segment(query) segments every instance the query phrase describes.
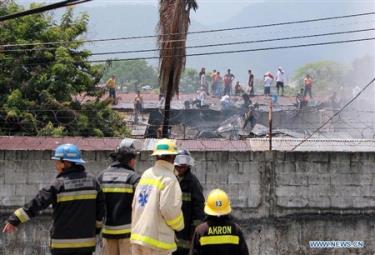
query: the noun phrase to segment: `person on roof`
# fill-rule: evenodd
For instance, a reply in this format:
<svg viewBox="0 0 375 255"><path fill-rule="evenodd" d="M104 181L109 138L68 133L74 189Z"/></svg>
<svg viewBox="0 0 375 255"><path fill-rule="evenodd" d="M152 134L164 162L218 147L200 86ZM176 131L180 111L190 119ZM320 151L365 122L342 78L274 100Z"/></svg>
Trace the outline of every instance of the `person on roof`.
<svg viewBox="0 0 375 255"><path fill-rule="evenodd" d="M178 152L175 140L167 139L161 139L156 144L152 156L156 156L156 161L153 167L146 170L143 174L135 191L132 207L132 217L131 232L132 254L143 255L168 255L177 249L175 241L175 231L181 231L184 227L184 217L181 209L182 203L182 194L180 186L174 172L174 161Z"/></svg>
<svg viewBox="0 0 375 255"><path fill-rule="evenodd" d="M228 195L222 190L218 189L214 189L208 195L204 209L207 216L206 220L195 229L192 247L189 255L249 255L248 248L243 234L239 226L233 222L232 218L230 217L231 209L230 201Z"/></svg>
<svg viewBox="0 0 375 255"><path fill-rule="evenodd" d="M70 144L64 144L57 147L52 158L55 163L55 167L58 174L55 180L49 185L40 190L36 196L31 201L21 208L17 209L8 219L3 231L5 233L11 233L15 231L17 226L28 221L37 215L42 210L47 208L52 204L53 212L53 224L50 235L50 247L52 255L87 255L91 254L95 251L96 243L96 235L100 232L104 210L103 198L99 184L95 178L87 174L83 165L85 162L81 157L81 153L77 146Z"/></svg>
<svg viewBox="0 0 375 255"><path fill-rule="evenodd" d="M279 66L276 75L276 84L278 97L280 95L279 91L281 87L281 96L285 95L284 94L284 87L285 77L285 73L281 66Z"/></svg>
<svg viewBox="0 0 375 255"><path fill-rule="evenodd" d="M125 138L119 144L114 153L111 153L112 162L108 168L98 175L98 180L104 195L105 207L105 216L104 225L102 230L104 255L124 255L131 254L130 234L131 230L131 207L134 195L134 191L139 181L140 177L135 171L136 157L138 152L136 151L133 139Z"/></svg>
<svg viewBox="0 0 375 255"><path fill-rule="evenodd" d="M268 72L264 74L264 95L266 96L270 96L271 94L271 86L274 79L274 78L271 72Z"/></svg>
<svg viewBox="0 0 375 255"><path fill-rule="evenodd" d="M304 97L306 97L308 93L310 99L312 99L312 89L313 81L312 77L308 74L307 74L304 79Z"/></svg>

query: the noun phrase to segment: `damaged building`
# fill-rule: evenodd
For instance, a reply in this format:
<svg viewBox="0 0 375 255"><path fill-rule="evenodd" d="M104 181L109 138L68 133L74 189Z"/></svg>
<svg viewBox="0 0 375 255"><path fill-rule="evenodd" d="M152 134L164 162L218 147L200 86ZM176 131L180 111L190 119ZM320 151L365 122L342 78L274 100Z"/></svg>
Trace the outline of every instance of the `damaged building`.
<svg viewBox="0 0 375 255"><path fill-rule="evenodd" d="M254 116L252 123L246 123L246 118L249 108L243 98L238 96L230 98L230 105L223 106L223 102L218 98L209 97L204 107L190 107L193 95L180 95L180 98L172 101L170 121L171 137L179 139L194 139L198 138L213 139L221 138L235 140L247 138L261 138L269 136L270 104L272 100L272 137L304 138L310 135L321 126L340 109L338 104L332 104L326 101L312 103L302 108L297 107L295 97L282 97L275 100L270 97L256 96L251 98L250 106ZM317 132L312 138L349 139L371 139L375 137L375 128L374 107L365 109L354 106L340 114ZM128 125L131 129L134 137L139 138L157 138L160 131L163 119L163 111L159 104L157 95L148 94L144 102L144 111L142 115L143 120L135 119L132 104L120 103L114 108L125 113Z"/></svg>

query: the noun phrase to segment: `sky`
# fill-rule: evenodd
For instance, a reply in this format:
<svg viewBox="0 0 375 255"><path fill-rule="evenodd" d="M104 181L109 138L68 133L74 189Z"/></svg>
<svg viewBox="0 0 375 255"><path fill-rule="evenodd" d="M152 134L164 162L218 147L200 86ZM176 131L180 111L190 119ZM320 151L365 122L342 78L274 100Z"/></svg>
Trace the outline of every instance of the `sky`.
<svg viewBox="0 0 375 255"><path fill-rule="evenodd" d="M199 11L191 14L191 18L206 26L224 22L234 16L244 8L247 6L257 2L262 2L259 0L232 0L234 1L226 0L198 0L199 7ZM157 5L159 1L155 0L95 0L88 3L84 3L85 6L106 5L128 4L149 5ZM59 2L56 0L47 0L43 1L39 0L16 0L17 3L22 4L28 4L32 2L44 3L48 3Z"/></svg>
<svg viewBox="0 0 375 255"><path fill-rule="evenodd" d="M245 26L251 24L264 24L310 18L327 17L336 11L334 16L360 12L375 11L375 0L231 0L197 0L199 5L197 13L191 12L191 19L203 25L194 30L200 30L240 26ZM187 67L199 69L204 65L209 70L214 68L222 71L231 68L242 83L247 80L247 68L251 68L256 75L261 75L267 71L273 70L280 65L287 69L288 73L292 74L295 69L303 64L323 60L332 60L347 64L351 63L354 57L360 57L366 54L373 54L374 44L369 43L348 44L309 48L276 51L252 52L242 54L192 57L187 59ZM352 27L333 26L337 24L346 23L353 21L333 21L325 23L332 25L326 27L319 24L303 25L303 30L297 26L290 28L286 27L264 30L260 34L257 30L242 32L204 35L198 38L190 35L191 45L216 43L220 42L252 40L256 38L265 39L290 35L300 35L306 33L320 33L346 29L352 29ZM113 29L112 34L103 27L103 22L97 22L104 17L97 14L96 21L97 26L91 28L89 38L109 38L121 35L125 36L129 33L124 29L119 17L117 23L117 29ZM159 0L93 0L80 6L89 7L123 5L157 5ZM253 16L237 15L249 6L264 1L266 6L276 6L285 9L267 10L273 14L267 17L267 12L257 13ZM295 3L303 4L308 3L319 3L321 7L330 2L330 7L337 5L337 10L329 9L318 9L310 10L294 8ZM372 10L349 10L342 7L344 2L349 2L359 6L363 3L372 3ZM193 53L205 51L241 49L245 46L230 46L212 49L199 49L187 51ZM253 44L246 46L246 49L251 48L279 45L288 45L293 43L288 41L265 44ZM62 0L14 0L20 4L28 4L32 2L45 3L57 2ZM154 41L150 41L150 44L137 46L131 45L127 49L135 50L152 48L156 47ZM108 51L108 44L98 44L89 48L94 52ZM120 41L116 44L111 42L110 50L124 50L124 42ZM340 39L353 39L368 35L375 36L369 32L367 34L353 35L346 35L336 38ZM325 39L305 40L299 40L294 43L311 43L334 39L330 38ZM133 33L137 35L151 34L153 32L141 30ZM111 55L111 57L123 58L129 55ZM368 28L369 23L359 24L361 28ZM259 4L253 10L259 10ZM365 16L364 19L371 19ZM152 65L156 64L150 61ZM277 63L274 63L275 58Z"/></svg>

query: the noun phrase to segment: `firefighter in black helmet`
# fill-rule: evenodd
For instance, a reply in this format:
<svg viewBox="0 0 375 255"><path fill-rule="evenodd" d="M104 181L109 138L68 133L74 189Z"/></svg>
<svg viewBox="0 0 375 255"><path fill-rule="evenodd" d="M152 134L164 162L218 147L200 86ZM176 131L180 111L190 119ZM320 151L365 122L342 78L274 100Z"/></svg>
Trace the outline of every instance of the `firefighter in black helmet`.
<svg viewBox="0 0 375 255"><path fill-rule="evenodd" d="M130 239L131 227L131 222L132 202L135 188L139 181L140 177L134 170L136 161L137 152L134 145L134 140L132 139L124 138L120 143L115 152L111 154L112 164L97 177L104 195L105 205L105 216L104 225L102 230L104 255L126 255L131 253Z"/></svg>
<svg viewBox="0 0 375 255"><path fill-rule="evenodd" d="M194 161L190 154L188 150L180 150L177 155L174 163L175 167L175 172L179 181L182 192L182 201L183 199L182 209L184 217L185 228L182 231L176 232L177 240L177 245L178 249L172 254L177 255L185 255L189 254L189 250L191 245L191 242L195 227L201 223L204 219L204 197L202 191L203 189L199 181L195 175L191 171L191 169L194 165Z"/></svg>

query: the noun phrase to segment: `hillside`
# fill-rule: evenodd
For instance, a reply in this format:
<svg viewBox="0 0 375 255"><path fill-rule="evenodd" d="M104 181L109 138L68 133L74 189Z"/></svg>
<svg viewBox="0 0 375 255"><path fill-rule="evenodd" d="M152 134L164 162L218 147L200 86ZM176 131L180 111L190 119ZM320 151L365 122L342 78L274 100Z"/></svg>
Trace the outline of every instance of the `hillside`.
<svg viewBox="0 0 375 255"><path fill-rule="evenodd" d="M247 69L252 68L258 77L268 70L273 71L280 65L290 74L298 67L308 62L323 60L332 60L343 63L350 63L353 59L375 51L374 41L348 44L312 47L282 50L275 50L192 57L188 57L187 66L198 69L204 65L208 70L217 69L223 72L230 67L241 81L245 81L247 77ZM219 23L213 27L206 27L193 20L190 31L254 25L341 15L364 12L375 11L375 4L370 1L361 1L355 2L349 1L331 2L313 1L285 2L266 1L253 4L243 10L230 20L224 23ZM112 5L87 7L83 5L76 8L80 11L87 11L90 15L90 20L88 38L105 38L155 34L155 30L158 20L158 11L156 6L146 5ZM365 16L365 17L287 26L280 26L267 28L247 30L240 30L216 33L196 34L189 35L189 46L206 44L265 39L314 34L367 28L372 27L374 16ZM315 43L338 40L346 40L374 36L373 31L350 35L331 36L323 38L304 39L251 44L246 45L189 49L187 53L199 53L217 51L251 49L299 44ZM152 49L156 47L155 37L150 39L114 41L87 45L94 52ZM152 56L157 56L156 52L149 53L127 54L96 56L95 59L103 59L111 57L124 58ZM156 65L157 61L153 60L149 62Z"/></svg>

